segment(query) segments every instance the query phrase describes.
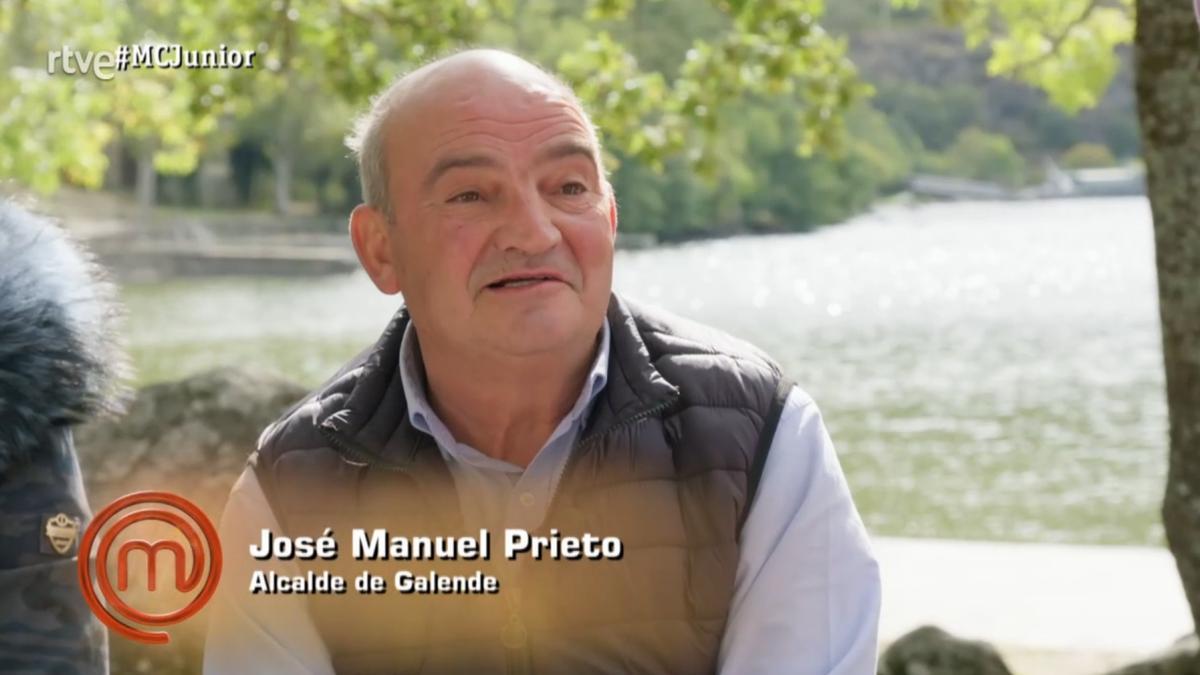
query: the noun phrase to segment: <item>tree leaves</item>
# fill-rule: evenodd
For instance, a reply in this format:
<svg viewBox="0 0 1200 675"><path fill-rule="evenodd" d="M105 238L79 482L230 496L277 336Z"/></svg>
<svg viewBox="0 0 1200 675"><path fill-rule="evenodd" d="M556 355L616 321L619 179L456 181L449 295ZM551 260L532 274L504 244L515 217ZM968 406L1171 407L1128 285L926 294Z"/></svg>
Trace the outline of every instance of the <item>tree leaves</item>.
<svg viewBox="0 0 1200 675"><path fill-rule="evenodd" d="M2 121L0 173L43 191L55 190L62 177L95 188L103 177L105 143L117 136L154 152L155 166L163 172L191 172L220 119L280 108L290 91L360 105L400 72L455 46L474 42L491 22L522 22L510 0L447 0L440 2L361 0L275 0L263 3L143 0L119 7L115 0L51 1L17 16L10 5L0 4L0 29L5 37L40 36L0 57L0 96L10 101ZM841 111L869 92L846 57L845 43L826 34L816 23L824 9L820 0L745 0L715 3L726 19L725 31L709 39L699 39L682 55L677 76L642 69L631 53L605 26L630 17L637 8L636 0L590 0L583 18L592 37L558 57L557 67L574 86L609 142L624 154L660 169L666 158L683 153L700 169L712 175L724 163L721 154L722 107L744 97L787 97L795 102L793 116L802 133L796 150L836 149L842 132ZM36 69L49 44L67 44L78 49L114 49L119 43L178 42L189 48L210 49L222 44L259 51L255 70L129 70L102 84L63 76L15 77L18 68ZM287 126L302 129L312 107L299 106ZM32 128L38 121L54 120L58 136L52 139Z"/></svg>
<svg viewBox="0 0 1200 675"><path fill-rule="evenodd" d="M937 0L935 6L940 19L962 28L968 47L990 46L989 74L1011 77L1045 90L1055 104L1072 113L1096 105L1118 69L1117 47L1132 42L1134 22L1133 0ZM895 0L895 5L910 7L920 5L922 0Z"/></svg>

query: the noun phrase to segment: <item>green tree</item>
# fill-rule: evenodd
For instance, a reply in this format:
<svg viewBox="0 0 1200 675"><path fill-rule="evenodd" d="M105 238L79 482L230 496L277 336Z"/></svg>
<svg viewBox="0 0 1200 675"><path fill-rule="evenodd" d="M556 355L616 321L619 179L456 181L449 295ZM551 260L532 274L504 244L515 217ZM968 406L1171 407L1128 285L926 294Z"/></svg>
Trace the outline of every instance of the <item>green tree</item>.
<svg viewBox="0 0 1200 675"><path fill-rule="evenodd" d="M1133 0L999 0L895 0L897 5L909 7L929 4L942 21L961 27L969 48L988 46L991 52L988 62L989 73L1014 78L1045 90L1054 102L1071 113L1096 105L1119 68L1118 47L1131 41L1134 27Z"/></svg>
<svg viewBox="0 0 1200 675"><path fill-rule="evenodd" d="M0 34L9 48L3 52L0 69L14 76L0 79L0 94L9 99L0 174L45 191L56 189L61 176L90 187L99 184L106 161L103 149L110 138L123 138L160 170L186 172L193 168L219 117L274 109L274 137L263 143L275 167L277 204L285 209L300 136L312 119L313 101L345 101L359 105L398 72L450 47L476 42L495 22L519 26L522 19L507 0L367 3L344 0L283 0L267 3L137 0L127 5L106 0L52 1L34 6L21 2L0 4ZM843 42L826 34L817 23L822 7L820 0L757 0L715 3L704 32L673 57L678 66L668 75L643 68L628 47L605 27L630 15L634 2L600 0L580 5L584 18L570 21L575 37L553 63L573 82L614 150L656 166L687 147L692 164L714 175L722 165L719 109L745 93L798 96L792 117L801 130L797 150L835 146L841 131L841 110L868 90L857 81ZM68 44L80 49L113 49L116 44L143 41L181 42L190 46L229 43L240 48L258 47L260 67L252 71L128 71L107 82L78 84L86 79L47 75L41 61L49 45ZM68 133L65 140L32 131L51 108L58 128L91 128L90 133ZM520 29L508 34L520 44L531 39Z"/></svg>
<svg viewBox="0 0 1200 675"><path fill-rule="evenodd" d="M0 177L10 177L44 192L56 190L63 177L85 186L99 185L107 165L105 146L116 138L122 140L139 160L137 193L143 205L153 200L155 171L184 172L195 165L202 139L212 130L219 109L209 89L220 90L218 70L132 70L103 81L90 76L65 76L60 61L57 75L48 74L48 53L66 45L75 51L111 51L120 43L155 42L160 28L168 24L186 25L186 16L167 18L166 3L131 6L117 2L48 0L41 3L0 3L0 35L6 48L0 51L0 70L12 76L0 78L0 100L9 101L0 116Z"/></svg>
<svg viewBox="0 0 1200 675"><path fill-rule="evenodd" d="M1017 187L1025 181L1025 162L1012 143L1006 136L990 133L971 127L960 133L954 142L941 157L937 158L936 163L946 173L978 180L995 182L1010 187Z"/></svg>
<svg viewBox="0 0 1200 675"><path fill-rule="evenodd" d="M886 81L878 86L878 95L874 102L878 108L914 131L926 148L935 151L942 151L948 148L963 130L980 120L983 106L982 93L979 87L961 84L938 88L911 82Z"/></svg>
<svg viewBox="0 0 1200 675"><path fill-rule="evenodd" d="M1094 143L1080 143L1073 146L1062 155L1061 162L1065 168L1072 169L1107 167L1113 166L1116 162L1111 152L1106 146Z"/></svg>

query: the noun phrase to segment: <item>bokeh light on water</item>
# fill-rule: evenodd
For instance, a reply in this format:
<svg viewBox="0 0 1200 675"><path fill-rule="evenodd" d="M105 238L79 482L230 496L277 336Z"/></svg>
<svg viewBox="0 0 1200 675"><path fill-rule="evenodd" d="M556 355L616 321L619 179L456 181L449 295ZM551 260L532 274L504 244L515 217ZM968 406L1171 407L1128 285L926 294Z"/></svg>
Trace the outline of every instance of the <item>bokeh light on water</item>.
<svg viewBox="0 0 1200 675"><path fill-rule="evenodd" d="M743 336L777 357L821 406L867 525L877 534L1021 540L1156 544L1162 539L1157 513L1165 473L1166 419L1149 208L1143 198L895 207L810 234L739 238L618 254L615 286L626 293ZM221 363L272 366L314 385L378 334L397 302L378 293L362 274L334 278L184 281L126 288L131 338L143 381L175 377Z"/></svg>
<svg viewBox="0 0 1200 675"><path fill-rule="evenodd" d="M1165 471L1166 422L1150 216L1142 198L999 204L944 204L888 210L809 235L735 239L627 256L621 268L621 284L651 299L747 337L775 355L816 399L826 416L865 519L874 531L904 535L1154 544L1162 539L1157 514Z"/></svg>

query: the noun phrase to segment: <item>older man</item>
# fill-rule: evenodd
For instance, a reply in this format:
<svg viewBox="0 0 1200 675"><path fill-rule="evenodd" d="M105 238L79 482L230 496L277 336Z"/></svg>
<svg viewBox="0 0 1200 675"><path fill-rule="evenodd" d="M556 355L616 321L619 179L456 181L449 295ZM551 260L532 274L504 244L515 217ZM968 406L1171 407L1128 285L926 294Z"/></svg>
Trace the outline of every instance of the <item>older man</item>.
<svg viewBox="0 0 1200 675"><path fill-rule="evenodd" d="M594 129L572 92L546 72L508 53L477 49L436 61L398 80L375 101L354 138L366 201L351 214L350 234L363 267L381 292L403 296L405 303L377 343L265 432L222 518L228 568L206 650L208 673L627 672L652 673L874 673L880 590L877 566L816 406L765 354L733 337L611 293L617 204L603 170ZM391 535L451 536L516 527L547 538L588 534L621 540L621 556L604 559L353 561L345 537L351 528L386 528ZM290 574L331 569L351 580L362 569L388 573L464 575L481 568L499 579L499 592L454 595L435 593L264 595L247 591L251 569ZM246 553L266 529L291 536L319 536L328 526L343 538L339 560L253 562Z"/></svg>

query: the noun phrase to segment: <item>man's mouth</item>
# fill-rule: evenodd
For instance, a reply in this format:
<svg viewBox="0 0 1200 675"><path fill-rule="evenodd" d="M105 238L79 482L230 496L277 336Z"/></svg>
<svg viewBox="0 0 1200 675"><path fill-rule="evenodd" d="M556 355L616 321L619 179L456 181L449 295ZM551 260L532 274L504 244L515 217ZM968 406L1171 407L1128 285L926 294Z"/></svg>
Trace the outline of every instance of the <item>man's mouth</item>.
<svg viewBox="0 0 1200 675"><path fill-rule="evenodd" d="M504 279L488 284L487 288L491 289L514 288L529 286L549 281L554 282L561 282L562 279L554 276L546 275L532 275L528 276L517 276Z"/></svg>

